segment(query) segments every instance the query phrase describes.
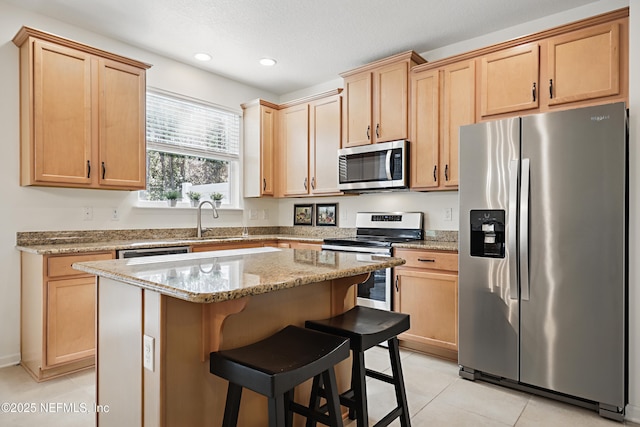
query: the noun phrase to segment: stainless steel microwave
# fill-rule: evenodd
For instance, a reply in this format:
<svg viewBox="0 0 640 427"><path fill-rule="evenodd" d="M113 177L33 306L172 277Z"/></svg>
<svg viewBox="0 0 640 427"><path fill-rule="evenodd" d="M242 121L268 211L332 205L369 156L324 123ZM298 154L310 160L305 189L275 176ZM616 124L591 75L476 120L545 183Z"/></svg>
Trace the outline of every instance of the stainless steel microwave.
<svg viewBox="0 0 640 427"><path fill-rule="evenodd" d="M405 140L394 141L342 149L338 149L338 161L339 167L338 186L341 191L369 191L393 189L408 189L408 170L409 166L408 157L409 143Z"/></svg>

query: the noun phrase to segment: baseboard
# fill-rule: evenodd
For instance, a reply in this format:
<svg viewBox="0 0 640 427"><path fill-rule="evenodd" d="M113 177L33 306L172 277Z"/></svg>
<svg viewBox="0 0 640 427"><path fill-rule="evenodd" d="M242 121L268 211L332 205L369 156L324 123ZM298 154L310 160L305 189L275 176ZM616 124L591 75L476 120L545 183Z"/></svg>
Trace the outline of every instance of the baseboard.
<svg viewBox="0 0 640 427"><path fill-rule="evenodd" d="M20 363L20 355L21 354L17 353L16 354L4 356L0 357L0 368L2 368L10 366L14 366Z"/></svg>
<svg viewBox="0 0 640 427"><path fill-rule="evenodd" d="M640 423L640 406L636 406L634 405L628 404L625 409L625 419L626 421L630 421L636 423Z"/></svg>

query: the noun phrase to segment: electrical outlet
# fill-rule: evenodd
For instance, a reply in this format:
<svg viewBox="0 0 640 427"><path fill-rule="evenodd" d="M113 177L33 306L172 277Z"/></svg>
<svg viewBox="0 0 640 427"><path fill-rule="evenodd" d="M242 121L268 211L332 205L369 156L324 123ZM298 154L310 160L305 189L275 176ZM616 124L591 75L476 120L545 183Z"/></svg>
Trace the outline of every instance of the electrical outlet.
<svg viewBox="0 0 640 427"><path fill-rule="evenodd" d="M267 220L269 219L269 210L267 209L263 209L262 212L262 219Z"/></svg>
<svg viewBox="0 0 640 427"><path fill-rule="evenodd" d="M445 208L443 213L443 217L444 221L452 221L452 208Z"/></svg>
<svg viewBox="0 0 640 427"><path fill-rule="evenodd" d="M155 339L147 335L143 335L143 367L148 370L152 372L154 371L154 367Z"/></svg>
<svg viewBox="0 0 640 427"><path fill-rule="evenodd" d="M258 218L258 211L255 209L251 209L250 212L250 220L257 220Z"/></svg>
<svg viewBox="0 0 640 427"><path fill-rule="evenodd" d="M114 221L118 221L119 219L119 212L117 208L112 208L112 213L111 220Z"/></svg>
<svg viewBox="0 0 640 427"><path fill-rule="evenodd" d="M83 220L85 221L89 221L93 220L93 211L92 207L84 207L83 210Z"/></svg>

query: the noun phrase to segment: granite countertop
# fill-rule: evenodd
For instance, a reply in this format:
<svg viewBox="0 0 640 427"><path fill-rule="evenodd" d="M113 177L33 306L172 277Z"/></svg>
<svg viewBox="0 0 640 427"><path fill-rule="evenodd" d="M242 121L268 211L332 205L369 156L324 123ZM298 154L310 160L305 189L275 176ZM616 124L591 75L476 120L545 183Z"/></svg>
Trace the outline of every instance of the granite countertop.
<svg viewBox="0 0 640 427"><path fill-rule="evenodd" d="M239 249L137 258L122 260L111 260L75 263L72 267L78 270L119 281L183 300L199 303L218 302L300 286L307 284L357 275L405 264L404 259L342 252L271 248Z"/></svg>
<svg viewBox="0 0 640 427"><path fill-rule="evenodd" d="M195 237L195 229L161 229L54 232L30 232L18 233L16 248L21 251L42 255L69 254L91 252L181 246L192 246L229 243L256 242L271 240L288 241L301 241L321 244L326 237L349 237L355 234L355 229L312 230L310 234L299 234L300 230L295 227L277 227L253 228L249 236L244 237L240 236L241 228L236 227L209 229L217 233L200 238ZM458 251L457 232L443 231L428 231L424 240L408 243L395 243L392 247L431 250Z"/></svg>

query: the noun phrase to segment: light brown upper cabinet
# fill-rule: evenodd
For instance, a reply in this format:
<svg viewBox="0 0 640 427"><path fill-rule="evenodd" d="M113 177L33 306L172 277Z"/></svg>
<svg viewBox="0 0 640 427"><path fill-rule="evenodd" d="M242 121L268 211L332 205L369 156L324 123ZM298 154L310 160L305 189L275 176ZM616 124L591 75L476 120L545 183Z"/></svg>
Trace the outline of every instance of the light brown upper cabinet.
<svg viewBox="0 0 640 427"><path fill-rule="evenodd" d="M283 177L282 182L282 195L286 197L317 195L341 194L337 187L337 151L341 145L342 100L339 89L310 98L281 106L280 115L281 124L280 151Z"/></svg>
<svg viewBox="0 0 640 427"><path fill-rule="evenodd" d="M24 26L12 40L20 49L21 185L29 185L134 190L145 188L146 164L145 120L146 70L151 66Z"/></svg>
<svg viewBox="0 0 640 427"><path fill-rule="evenodd" d="M413 51L408 51L341 74L344 79L344 120L343 147L348 147L408 138L408 113L409 105L408 88L409 72L412 67L426 61Z"/></svg>
<svg viewBox="0 0 640 427"><path fill-rule="evenodd" d="M620 26L617 22L583 29L548 39L548 82L549 105L555 105L615 95L620 94Z"/></svg>
<svg viewBox="0 0 640 427"><path fill-rule="evenodd" d="M278 118L278 106L263 100L256 100L242 105L243 111L244 137L244 197L274 196L276 187L275 148Z"/></svg>
<svg viewBox="0 0 640 427"><path fill-rule="evenodd" d="M492 115L538 108L540 96L539 77L539 46L537 42L503 50L480 58L480 86L481 116L484 117Z"/></svg>
<svg viewBox="0 0 640 427"><path fill-rule="evenodd" d="M431 63L413 68L411 75L412 106L411 111L411 188L418 190L440 189L445 190L456 189L458 184L458 126L475 123L475 64L473 60L450 64L441 68L433 68Z"/></svg>

